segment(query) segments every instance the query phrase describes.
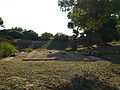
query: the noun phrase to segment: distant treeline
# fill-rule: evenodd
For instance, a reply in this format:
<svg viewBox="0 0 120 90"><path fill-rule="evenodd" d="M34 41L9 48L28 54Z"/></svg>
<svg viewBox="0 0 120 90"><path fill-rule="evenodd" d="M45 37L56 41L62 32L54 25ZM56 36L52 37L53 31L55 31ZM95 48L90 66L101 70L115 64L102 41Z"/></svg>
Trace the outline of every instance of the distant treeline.
<svg viewBox="0 0 120 90"><path fill-rule="evenodd" d="M50 33L46 32L40 35L42 36L39 36L35 31L31 30L29 30L23 29L19 27L14 27L16 28L6 29L0 30L0 37L8 37L14 39L18 39L33 40L52 40L50 39L55 40L60 40L64 41L69 40L69 36L62 33L58 33L54 35Z"/></svg>

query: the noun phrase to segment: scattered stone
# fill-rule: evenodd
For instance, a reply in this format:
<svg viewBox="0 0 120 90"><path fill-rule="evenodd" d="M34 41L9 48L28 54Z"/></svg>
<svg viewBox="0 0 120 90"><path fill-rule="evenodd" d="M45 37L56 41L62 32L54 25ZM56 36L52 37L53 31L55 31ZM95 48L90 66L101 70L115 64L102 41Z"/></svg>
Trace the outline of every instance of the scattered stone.
<svg viewBox="0 0 120 90"><path fill-rule="evenodd" d="M99 46L95 45L92 45L93 48L97 48Z"/></svg>
<svg viewBox="0 0 120 90"><path fill-rule="evenodd" d="M103 59L90 55L90 52L88 51L79 52L75 51L69 51L69 52L57 50L44 50L38 51L40 50L35 50L29 53L22 52L17 55L18 56L13 57L5 58L5 60L16 60L31 61L50 61L54 60L52 61L57 60L62 60L71 61L69 60L74 61L94 61L101 60Z"/></svg>
<svg viewBox="0 0 120 90"><path fill-rule="evenodd" d="M67 53L65 52L61 52L62 55L67 55Z"/></svg>
<svg viewBox="0 0 120 90"><path fill-rule="evenodd" d="M98 57L92 56L87 56L90 60L99 61L104 60Z"/></svg>
<svg viewBox="0 0 120 90"><path fill-rule="evenodd" d="M79 53L82 55L89 55L91 53L87 51L83 51Z"/></svg>
<svg viewBox="0 0 120 90"><path fill-rule="evenodd" d="M83 58L84 61L90 61L90 59L88 58Z"/></svg>
<svg viewBox="0 0 120 90"><path fill-rule="evenodd" d="M11 54L10 57L14 57L18 55L15 54Z"/></svg>
<svg viewBox="0 0 120 90"><path fill-rule="evenodd" d="M26 87L30 87L28 88L35 86L35 84L30 84L30 83L26 85L24 86Z"/></svg>
<svg viewBox="0 0 120 90"><path fill-rule="evenodd" d="M46 61L55 60L59 60L55 58L24 58L23 61Z"/></svg>
<svg viewBox="0 0 120 90"><path fill-rule="evenodd" d="M13 59L15 57L6 57L8 58L4 58L3 60L8 61Z"/></svg>

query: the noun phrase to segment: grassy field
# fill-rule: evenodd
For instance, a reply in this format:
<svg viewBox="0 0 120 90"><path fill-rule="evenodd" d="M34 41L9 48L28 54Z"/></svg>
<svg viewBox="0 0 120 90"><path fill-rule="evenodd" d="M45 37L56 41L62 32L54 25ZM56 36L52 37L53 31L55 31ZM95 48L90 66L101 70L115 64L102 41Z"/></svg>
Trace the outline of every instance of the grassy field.
<svg viewBox="0 0 120 90"><path fill-rule="evenodd" d="M105 61L87 62L81 62L63 61L20 61L5 61L1 60L0 63L0 90L120 90L120 64L112 64L111 62Z"/></svg>

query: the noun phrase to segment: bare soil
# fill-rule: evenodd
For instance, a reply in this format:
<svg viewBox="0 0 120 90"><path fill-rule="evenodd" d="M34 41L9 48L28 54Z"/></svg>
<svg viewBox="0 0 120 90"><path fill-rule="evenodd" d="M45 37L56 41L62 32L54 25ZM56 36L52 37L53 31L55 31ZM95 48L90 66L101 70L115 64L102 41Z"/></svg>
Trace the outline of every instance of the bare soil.
<svg viewBox="0 0 120 90"><path fill-rule="evenodd" d="M19 52L21 53L17 54L17 56L13 58L10 58L10 60L25 60L25 59L29 61L29 60L34 61L34 60L37 61L38 59L38 61L42 60L46 61L47 60L58 60L73 61L100 61L104 59L102 59L97 57L91 56L85 56L80 53L81 52L73 51L69 51L55 50L33 50L33 51L29 53L23 52Z"/></svg>

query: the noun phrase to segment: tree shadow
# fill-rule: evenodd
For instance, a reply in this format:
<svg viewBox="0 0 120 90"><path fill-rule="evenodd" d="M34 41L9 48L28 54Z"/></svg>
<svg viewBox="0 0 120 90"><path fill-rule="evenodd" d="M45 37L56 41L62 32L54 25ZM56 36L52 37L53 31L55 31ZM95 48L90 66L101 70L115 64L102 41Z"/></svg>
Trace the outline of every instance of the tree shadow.
<svg viewBox="0 0 120 90"><path fill-rule="evenodd" d="M109 86L106 82L100 80L97 76L90 74L84 74L83 76L79 76L77 75L73 78L72 78L70 83L64 84L61 85L54 88L53 90L120 90L118 88Z"/></svg>
<svg viewBox="0 0 120 90"><path fill-rule="evenodd" d="M81 52L73 51L58 51L56 52L51 52L50 55L49 53L47 57L51 57L49 58L53 57L57 60L66 61L75 61L73 62L78 61L90 62L97 61L103 60L102 59L95 57L90 56L92 57L89 56L85 56L80 53Z"/></svg>
<svg viewBox="0 0 120 90"><path fill-rule="evenodd" d="M18 47L19 47L19 50L23 50L23 49L27 48L40 49L38 48L45 49L43 48L50 50L65 50L67 46L69 41L61 41L53 40L41 41L27 40L18 40L13 44Z"/></svg>
<svg viewBox="0 0 120 90"><path fill-rule="evenodd" d="M50 50L65 50L67 46L69 41L64 41L52 40L52 41L48 47L47 49Z"/></svg>
<svg viewBox="0 0 120 90"><path fill-rule="evenodd" d="M103 47L99 47L97 48L92 50L91 52L95 52L96 53L92 54L98 57L105 59L107 61L109 61L115 64L120 64L120 46L101 46Z"/></svg>
<svg viewBox="0 0 120 90"><path fill-rule="evenodd" d="M31 48L36 49L41 48L45 43L46 45L47 41L41 41L27 40L20 40L22 39L18 40L13 44L19 48L19 50L24 50L26 48Z"/></svg>

